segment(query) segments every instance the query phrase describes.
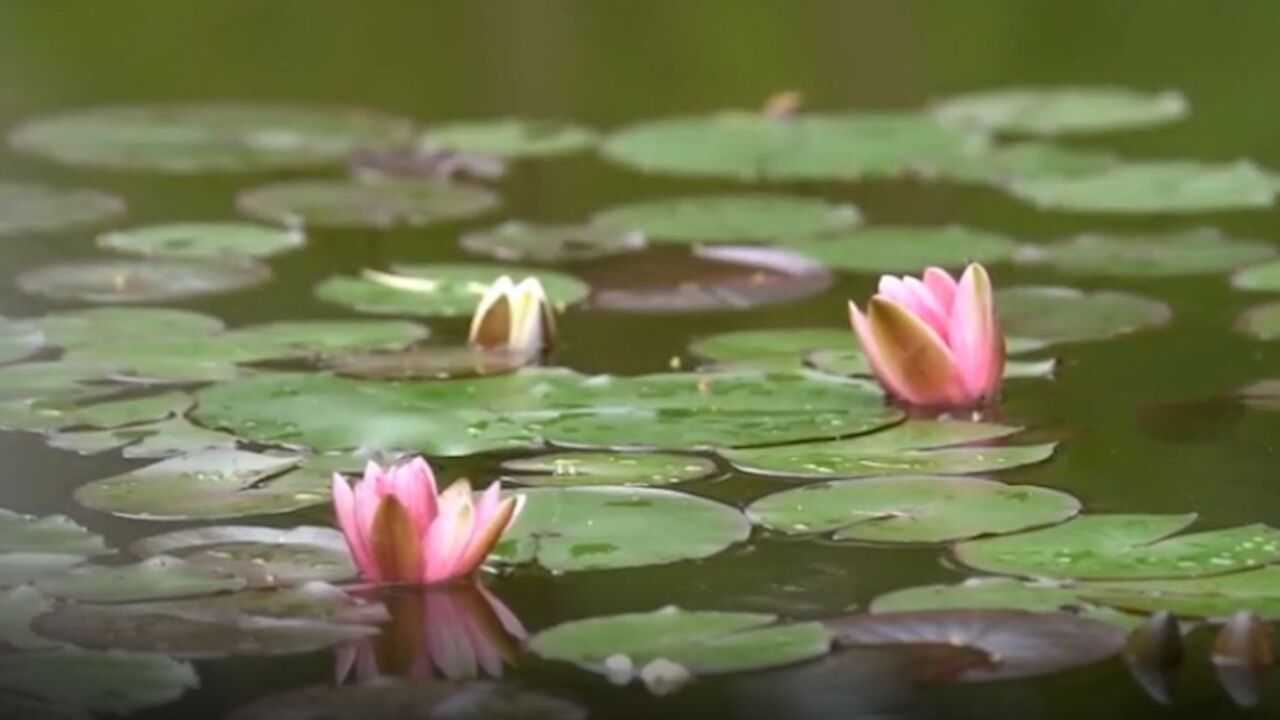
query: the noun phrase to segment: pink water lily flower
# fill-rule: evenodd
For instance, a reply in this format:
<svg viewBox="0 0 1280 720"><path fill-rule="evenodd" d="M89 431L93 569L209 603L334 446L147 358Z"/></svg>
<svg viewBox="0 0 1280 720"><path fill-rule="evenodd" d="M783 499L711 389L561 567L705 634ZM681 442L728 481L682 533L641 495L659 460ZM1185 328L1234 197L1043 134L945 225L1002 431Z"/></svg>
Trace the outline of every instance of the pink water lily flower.
<svg viewBox="0 0 1280 720"><path fill-rule="evenodd" d="M353 488L343 476L334 474L332 486L337 519L355 563L363 575L373 581L433 584L468 576L477 570L521 509L517 497L502 498L500 484L495 482L475 499L467 481L457 481L440 493L432 470L425 460L420 457L385 469L370 461L360 482Z"/></svg>
<svg viewBox="0 0 1280 720"><path fill-rule="evenodd" d="M947 272L937 267L926 268L922 278L881 276L877 293L869 300L865 315L851 300L849 304L852 325L879 381L891 396L916 406L971 407L991 400L997 395L1002 381L1005 361L1004 339L996 318L990 277L981 264L969 264L958 282Z"/></svg>

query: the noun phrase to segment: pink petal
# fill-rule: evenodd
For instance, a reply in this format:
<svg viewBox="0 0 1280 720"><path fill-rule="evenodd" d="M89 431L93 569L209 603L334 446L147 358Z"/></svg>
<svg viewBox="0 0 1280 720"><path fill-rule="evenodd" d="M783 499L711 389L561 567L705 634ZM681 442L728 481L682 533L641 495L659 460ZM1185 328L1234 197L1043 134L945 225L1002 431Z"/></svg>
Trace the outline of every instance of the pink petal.
<svg viewBox="0 0 1280 720"><path fill-rule="evenodd" d="M394 469L393 488L393 493L405 508L414 526L420 534L425 530L429 523L427 516L429 500L429 489L420 472L419 468L410 463L405 463Z"/></svg>
<svg viewBox="0 0 1280 720"><path fill-rule="evenodd" d="M382 579L373 554L370 535L376 513L381 501L378 491L376 478L374 482L360 482L353 488L354 500L353 505L356 535L363 556L367 558L369 563L368 569L362 568L367 578L377 581Z"/></svg>
<svg viewBox="0 0 1280 720"><path fill-rule="evenodd" d="M958 282L945 270L937 267L928 267L923 274L923 282L929 289L942 308L949 310L953 303Z"/></svg>
<svg viewBox="0 0 1280 720"><path fill-rule="evenodd" d="M465 626L469 622L467 605L458 603L452 591L439 592L428 592L426 602L428 620L425 624L427 653L434 664L447 679L454 680L472 679L478 675L474 650Z"/></svg>
<svg viewBox="0 0 1280 720"><path fill-rule="evenodd" d="M964 385L951 351L934 330L916 315L900 305L877 295L869 302L865 325L879 356L879 365L872 365L883 385L900 398L913 404L928 406L956 404L966 402Z"/></svg>
<svg viewBox="0 0 1280 720"><path fill-rule="evenodd" d="M357 514L355 494L350 485L342 475L334 473L331 483L335 514L353 560L360 572L367 577L376 577L376 565L373 561Z"/></svg>
<svg viewBox="0 0 1280 720"><path fill-rule="evenodd" d="M894 374L890 372L885 360L882 356L867 318L851 300L849 306L851 323L864 353L867 357L874 373L890 394L902 398L907 397L907 388L897 386Z"/></svg>
<svg viewBox="0 0 1280 720"><path fill-rule="evenodd" d="M465 550L472 530L473 514L469 488L463 492L453 490L459 483L455 483L440 496L439 516L429 529L423 547L424 581L428 583L441 582L466 575L475 568L458 567L458 561Z"/></svg>
<svg viewBox="0 0 1280 720"><path fill-rule="evenodd" d="M971 264L965 271L958 286L950 320L951 346L970 401L976 401L993 396L997 391L1002 380L1004 362L1003 337L997 325L989 276L981 265Z"/></svg>
<svg viewBox="0 0 1280 720"><path fill-rule="evenodd" d="M909 295L909 309L924 321L946 342L948 336L949 308L941 304L928 287L921 281L915 278L907 277L902 281Z"/></svg>

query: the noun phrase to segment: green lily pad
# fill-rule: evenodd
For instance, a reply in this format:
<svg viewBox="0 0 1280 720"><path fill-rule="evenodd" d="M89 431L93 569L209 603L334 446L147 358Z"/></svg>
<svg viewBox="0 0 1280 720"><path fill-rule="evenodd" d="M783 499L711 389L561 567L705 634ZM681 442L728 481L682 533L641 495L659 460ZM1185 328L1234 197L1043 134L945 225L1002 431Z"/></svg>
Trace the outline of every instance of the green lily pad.
<svg viewBox="0 0 1280 720"><path fill-rule="evenodd" d="M224 324L218 318L190 311L167 308L121 307L99 307L53 312L35 321L49 344L68 349L88 345L141 342L190 340L216 334L224 329Z"/></svg>
<svg viewBox="0 0 1280 720"><path fill-rule="evenodd" d="M502 469L522 474L503 476L502 480L526 485L545 486L652 485L660 485L690 481L711 475L716 469L715 463L703 457L665 453L558 453L554 454L511 459L502 463Z"/></svg>
<svg viewBox="0 0 1280 720"><path fill-rule="evenodd" d="M497 226L463 235L460 242L463 248L474 253L491 256L505 262L531 262L548 263L582 261L634 252L642 249L648 244L644 232L626 229L621 230L593 225L549 225L533 224L517 221L509 221Z"/></svg>
<svg viewBox="0 0 1280 720"><path fill-rule="evenodd" d="M22 363L0 367L0 401L71 401L115 394L120 389L93 383L113 377L119 371L115 367L97 362L68 361L64 359L57 361Z"/></svg>
<svg viewBox="0 0 1280 720"><path fill-rule="evenodd" d="M171 702L199 685L199 679L192 665L158 654L139 654L113 651L101 652L71 647L23 652L0 652L0 689L53 703L56 708L68 708L86 712L127 715L148 707Z"/></svg>
<svg viewBox="0 0 1280 720"><path fill-rule="evenodd" d="M755 180L846 180L864 177L898 175L983 150L987 138L943 125L922 114L896 113L802 114L782 122L757 113L723 112L707 116L681 117L636 124L608 136L601 150L608 160L645 172Z"/></svg>
<svg viewBox="0 0 1280 720"><path fill-rule="evenodd" d="M465 378L513 372L529 364L532 359L529 353L502 348L483 348L470 345L420 347L397 352L362 353L339 356L327 359L324 365L340 375L351 377L396 380Z"/></svg>
<svg viewBox="0 0 1280 720"><path fill-rule="evenodd" d="M263 283L271 278L270 268L256 263L182 259L146 259L142 260L88 260L50 265L23 272L16 280L18 287L26 292L58 299L102 303L143 303L187 298L235 291Z"/></svg>
<svg viewBox="0 0 1280 720"><path fill-rule="evenodd" d="M82 564L87 558L81 555L65 554L54 552L0 552L0 588L10 588L30 584L41 578L64 572Z"/></svg>
<svg viewBox="0 0 1280 720"><path fill-rule="evenodd" d="M9 139L13 147L71 165L174 173L235 172L305 168L339 163L358 148L387 146L409 139L413 124L407 120L355 108L312 106L190 103L102 107L56 114L31 120L15 129Z"/></svg>
<svg viewBox="0 0 1280 720"><path fill-rule="evenodd" d="M418 144L422 146L515 159L564 155L588 149L595 144L598 135L594 130L578 124L553 120L502 118L449 123L431 126L419 137Z"/></svg>
<svg viewBox="0 0 1280 720"><path fill-rule="evenodd" d="M1232 286L1242 290L1271 292L1280 291L1280 259L1245 268L1234 274L1231 279Z"/></svg>
<svg viewBox="0 0 1280 720"><path fill-rule="evenodd" d="M778 492L752 502L746 511L752 521L769 529L791 535L831 533L834 539L894 543L934 543L966 539L983 535L1002 534L1060 522L1080 512L1080 501L1062 492L1036 486L1013 486L981 478L907 475L903 476L826 482Z"/></svg>
<svg viewBox="0 0 1280 720"><path fill-rule="evenodd" d="M33 184L0 181L0 237L53 231L76 226L99 223L126 213L126 204L121 198L100 191L84 189L59 189Z"/></svg>
<svg viewBox="0 0 1280 720"><path fill-rule="evenodd" d="M1145 613L1167 611L1176 615L1225 619L1241 611L1253 612L1270 620L1280 619L1280 567L1265 567L1247 571L1203 578L1145 580L1080 584L1074 590L1081 596L1099 603Z"/></svg>
<svg viewBox="0 0 1280 720"><path fill-rule="evenodd" d="M887 226L874 226L826 237L805 238L785 243L788 248L814 259L833 269L870 273L915 271L926 266L962 267L969 262L995 263L1012 258L1018 246L1013 240L998 234L956 226L925 227Z"/></svg>
<svg viewBox="0 0 1280 720"><path fill-rule="evenodd" d="M177 558L159 555L135 564L119 566L83 565L61 573L38 579L35 583L36 590L47 596L80 602L103 603L115 603L183 597L239 590L247 585L245 580L216 569L191 564Z"/></svg>
<svg viewBox="0 0 1280 720"><path fill-rule="evenodd" d="M130 614L161 615L200 621L220 621L247 617L283 620L302 620L362 625L373 625L389 622L392 618L387 608L382 602L361 598L327 582L312 580L289 586L270 589L255 589L174 600L164 600L118 605L113 608Z"/></svg>
<svg viewBox="0 0 1280 720"><path fill-rule="evenodd" d="M1036 612L1076 612L1083 616L1131 629L1141 624L1144 618L1101 607L1082 598L1082 590L1076 587L998 577L976 577L957 584L919 586L891 592L876 597L868 607L872 613L956 609L1003 609Z"/></svg>
<svg viewBox="0 0 1280 720"><path fill-rule="evenodd" d="M139 540L129 547L133 552L143 557L170 555L180 558L188 564L241 578L252 588L267 588L318 580L335 582L354 579L357 574L342 534L331 528L303 526L287 530L254 526L209 526L172 532Z"/></svg>
<svg viewBox="0 0 1280 720"><path fill-rule="evenodd" d="M1280 303L1268 303L1250 307L1240 314L1234 326L1240 331L1255 338L1268 341L1280 338Z"/></svg>
<svg viewBox="0 0 1280 720"><path fill-rule="evenodd" d="M1020 178L1060 178L1095 174L1109 169L1123 162L1119 156L1107 150L1050 144L1041 142L1019 142L996 146L981 152L943 158L926 169L924 174L961 182L979 182L1002 187Z"/></svg>
<svg viewBox="0 0 1280 720"><path fill-rule="evenodd" d="M46 338L37 326L28 322L10 320L6 318L0 317L0 364L11 362L25 358L35 353L45 344Z"/></svg>
<svg viewBox="0 0 1280 720"><path fill-rule="evenodd" d="M1178 92L1151 92L1104 86L1090 87L1017 88L980 92L952 97L936 103L931 110L943 122L976 129L1036 135L1078 134L1107 132L1159 125L1183 118L1190 110L1188 100Z"/></svg>
<svg viewBox="0 0 1280 720"><path fill-rule="evenodd" d="M1020 428L996 424L955 421L912 420L872 434L829 441L755 448L742 448L718 451L720 455L742 472L800 478L856 477L860 476L979 473L1011 468L1043 461L1051 456L1055 448L1055 443L1027 445L971 445L1005 437L1018 432Z"/></svg>
<svg viewBox="0 0 1280 720"><path fill-rule="evenodd" d="M333 180L304 180L286 181L244 190L237 195L236 204L241 212L251 217L288 226L353 227L382 229L397 226L423 226L431 223L463 219L492 209L499 202L496 193L482 187L441 181L385 178L375 181Z"/></svg>
<svg viewBox="0 0 1280 720"><path fill-rule="evenodd" d="M1068 241L1047 246L1026 246L1018 255L1018 261L1047 265L1072 274L1132 277L1161 277L1224 272L1274 257L1275 251L1269 244L1258 241L1234 240L1211 228L1200 228L1169 233L1128 236L1090 234L1077 236Z"/></svg>
<svg viewBox="0 0 1280 720"><path fill-rule="evenodd" d="M860 221L860 213L851 205L830 203L821 199L782 195L747 194L741 195L698 196L640 202L611 208L597 213L592 217L592 223L619 230L637 230L653 241L686 243L731 242L767 240L843 230L853 227Z"/></svg>
<svg viewBox="0 0 1280 720"><path fill-rule="evenodd" d="M175 457L122 474L89 483L78 488L74 494L76 500L85 507L122 516L150 520L208 520L288 512L329 501L329 472L306 466L295 469L303 460L298 457L280 457L235 450L213 450Z"/></svg>
<svg viewBox="0 0 1280 720"><path fill-rule="evenodd" d="M873 373L868 358L859 350L817 350L804 354L804 365L820 372L846 377L870 377ZM1025 379L1052 378L1057 364L1054 358L1027 361L1011 360L1006 361L1003 379Z"/></svg>
<svg viewBox="0 0 1280 720"><path fill-rule="evenodd" d="M11 430L23 430L35 432L47 432L72 428L111 428L134 423L154 421L182 414L192 406L194 400L186 392L175 391L86 405L67 404L45 401L28 404L19 402L0 403L0 428Z"/></svg>
<svg viewBox="0 0 1280 720"><path fill-rule="evenodd" d="M196 426L184 419L176 417L160 421L100 431L59 432L49 435L46 440L50 446L69 451L89 455L119 449L125 458L158 459L206 451L233 449L238 441L235 436Z"/></svg>
<svg viewBox="0 0 1280 720"><path fill-rule="evenodd" d="M30 626L33 619L51 609L53 605L51 600L45 597L30 585L21 585L0 593L0 646L22 650L44 649L57 646L57 644L34 633Z"/></svg>
<svg viewBox="0 0 1280 720"><path fill-rule="evenodd" d="M509 564L535 563L553 572L612 569L661 564L709 557L750 536L750 524L738 509L714 501L665 489L609 487L571 487L567 488L537 488L517 491L527 499L523 511L495 548L490 559Z"/></svg>
<svg viewBox="0 0 1280 720"><path fill-rule="evenodd" d="M0 552L11 553L47 553L73 555L83 557L107 554L111 552L104 544L102 537L90 532L67 517L62 515L39 517L21 514L0 508Z"/></svg>
<svg viewBox="0 0 1280 720"><path fill-rule="evenodd" d="M258 258L274 256L303 246L305 238L301 231L239 222L188 222L146 226L102 234L97 239L98 246L125 253L148 256L188 258Z"/></svg>
<svg viewBox="0 0 1280 720"><path fill-rule="evenodd" d="M607 616L567 622L542 631L530 639L528 647L534 653L546 659L573 663L592 671L607 674L613 679L621 659L638 674L642 668L656 661L666 661L680 666L692 674L711 674L763 669L795 663L824 655L829 651L831 636L819 622L780 623L775 615L756 613L683 610L672 606L650 612ZM629 674L614 679L630 680Z"/></svg>
<svg viewBox="0 0 1280 720"><path fill-rule="evenodd" d="M1099 340L1161 326L1172 320L1172 310L1164 303L1137 295L1123 292L1103 290L1088 292L1072 288L1044 286L1018 286L997 291L995 303L1002 327L1009 335L1055 343Z"/></svg>
<svg viewBox="0 0 1280 720"><path fill-rule="evenodd" d="M810 351L831 349L857 352L857 343L850 329L822 328L810 328L806 327L732 331L700 338L689 346L689 351L697 356L735 367L765 367L771 369L803 367L803 356Z"/></svg>
<svg viewBox="0 0 1280 720"><path fill-rule="evenodd" d="M1278 187L1267 172L1248 162L1214 164L1185 161L1164 161L1126 162L1095 173L1070 177L1026 177L1013 179L1007 186L1012 195L1046 210L1109 213L1196 213L1269 208L1272 204Z"/></svg>
<svg viewBox="0 0 1280 720"><path fill-rule="evenodd" d="M473 314L485 290L501 276L506 275L519 279L528 276L539 278L552 304L563 307L582 300L590 291L586 284L570 275L544 270L534 272L519 266L459 263L455 264L393 265L390 272L400 280L384 282L374 278L338 276L329 278L315 287L315 294L320 298L360 312L379 314L452 317L467 317Z"/></svg>
<svg viewBox="0 0 1280 720"><path fill-rule="evenodd" d="M1005 537L969 541L955 546L956 557L968 566L993 573L1071 579L1126 579L1195 577L1222 574L1280 561L1280 531L1258 524L1169 537L1193 523L1196 515L1112 515L1083 515L1061 525Z"/></svg>

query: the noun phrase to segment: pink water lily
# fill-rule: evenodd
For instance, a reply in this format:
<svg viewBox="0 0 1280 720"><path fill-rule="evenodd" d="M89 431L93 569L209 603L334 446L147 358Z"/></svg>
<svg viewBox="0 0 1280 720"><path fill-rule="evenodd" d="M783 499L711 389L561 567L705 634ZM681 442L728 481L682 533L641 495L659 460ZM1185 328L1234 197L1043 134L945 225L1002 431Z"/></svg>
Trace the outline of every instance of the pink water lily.
<svg viewBox="0 0 1280 720"><path fill-rule="evenodd" d="M849 304L852 325L879 381L892 397L918 406L972 407L991 400L997 395L1002 381L1005 361L1004 339L995 316L993 294L989 274L980 264L969 264L958 282L945 270L931 266L924 271L922 278L881 276L877 293L869 300L865 315L851 300Z"/></svg>
<svg viewBox="0 0 1280 720"><path fill-rule="evenodd" d="M439 493L433 471L424 459L420 457L386 469L370 461L360 482L353 488L343 476L334 474L332 485L336 516L356 565L365 577L378 582L439 583L467 576L477 570L521 509L517 497L502 497L500 484L495 482L475 499L467 481L459 480Z"/></svg>

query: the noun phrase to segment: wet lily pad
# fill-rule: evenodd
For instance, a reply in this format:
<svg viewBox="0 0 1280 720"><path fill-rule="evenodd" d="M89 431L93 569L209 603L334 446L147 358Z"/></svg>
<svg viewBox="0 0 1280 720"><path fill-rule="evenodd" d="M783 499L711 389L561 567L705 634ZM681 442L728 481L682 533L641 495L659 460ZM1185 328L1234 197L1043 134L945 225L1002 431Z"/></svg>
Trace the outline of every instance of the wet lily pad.
<svg viewBox="0 0 1280 720"><path fill-rule="evenodd" d="M1233 286L1241 290L1272 292L1280 290L1280 261L1271 261L1243 269L1233 275L1231 281Z"/></svg>
<svg viewBox="0 0 1280 720"><path fill-rule="evenodd" d="M38 154L65 164L175 173L232 172L302 168L339 163L359 148L384 146L408 139L413 125L410 121L355 108L311 106L192 103L102 107L56 114L31 120L15 129L9 139L14 148Z"/></svg>
<svg viewBox="0 0 1280 720"><path fill-rule="evenodd" d="M1100 87L1069 87L1017 88L980 92L944 99L933 106L932 113L944 122L976 129L1035 135L1081 134L1107 132L1159 125L1181 119L1190 111L1188 100L1179 93L1170 91L1154 92L1104 86Z"/></svg>
<svg viewBox="0 0 1280 720"><path fill-rule="evenodd" d="M129 549L144 558L162 554L176 556L192 566L207 568L243 579L250 588L266 588L318 580L337 582L354 578L357 574L341 534L332 528L302 526L287 530L255 526L207 526L157 535L135 542Z"/></svg>
<svg viewBox="0 0 1280 720"><path fill-rule="evenodd" d="M819 622L783 623L771 614L709 611L690 611L671 606L650 612L608 616L567 622L540 632L529 640L529 649L543 658L568 662L622 681L631 679L615 670L624 663L638 674L649 664L659 660L674 663L694 675L756 670L785 665L821 656L829 651L831 636Z"/></svg>
<svg viewBox="0 0 1280 720"><path fill-rule="evenodd" d="M39 517L21 514L0 508L0 552L11 553L47 553L71 555L83 557L102 555L112 552L105 546L102 537L90 532L67 517L62 515Z"/></svg>
<svg viewBox="0 0 1280 720"><path fill-rule="evenodd" d="M111 428L135 423L159 420L184 413L192 406L193 400L186 392L175 391L87 405L66 404L46 401L29 404L16 402L0 403L0 429L46 432L71 428Z"/></svg>
<svg viewBox="0 0 1280 720"><path fill-rule="evenodd" d="M0 688L30 698L36 698L53 703L55 707L87 712L126 715L148 707L173 701L199 685L199 679L192 665L158 654L139 654L115 651L101 652L70 647L49 650L21 652L0 652Z"/></svg>
<svg viewBox="0 0 1280 720"><path fill-rule="evenodd" d="M70 401L110 395L118 392L118 387L110 387L93 383L112 377L119 369L104 363L94 362L68 361L64 359L57 361L22 363L0 367L0 401Z"/></svg>
<svg viewBox="0 0 1280 720"><path fill-rule="evenodd" d="M49 445L60 449L88 455L119 449L126 458L160 459L204 451L232 449L236 446L237 437L194 425L182 418L172 418L164 420L101 431L58 432L46 438Z"/></svg>
<svg viewBox="0 0 1280 720"><path fill-rule="evenodd" d="M530 354L503 349L490 349L467 345L442 347L438 346L416 348L398 352L342 355L327 360L324 365L342 376L391 380L464 378L513 372L530 363Z"/></svg>
<svg viewBox="0 0 1280 720"><path fill-rule="evenodd" d="M1041 142L1019 142L997 146L981 151L959 156L943 158L923 170L925 177L935 176L959 182L979 182L1001 187L1019 178L1059 178L1095 174L1109 169L1123 162L1119 156L1107 150L1052 144Z"/></svg>
<svg viewBox="0 0 1280 720"><path fill-rule="evenodd" d="M594 130L574 123L552 120L501 118L450 123L431 126L419 137L418 144L425 147L440 148L514 159L563 155L586 150L595 144L598 135Z"/></svg>
<svg viewBox="0 0 1280 720"><path fill-rule="evenodd" d="M1043 461L1051 456L1055 448L1055 443L1027 445L972 445L1005 437L1017 432L1020 428L996 424L955 421L912 420L873 434L828 441L769 447L722 450L718 453L740 471L760 474L804 478L854 477L858 476L977 473L1011 468Z"/></svg>
<svg viewBox="0 0 1280 720"><path fill-rule="evenodd" d="M159 555L135 564L119 566L83 565L64 572L38 579L35 583L36 589L47 596L80 602L103 603L114 603L184 597L240 590L246 585L245 580L213 568L198 566L173 557Z"/></svg>
<svg viewBox="0 0 1280 720"><path fill-rule="evenodd" d="M89 483L78 488L74 494L77 501L86 507L127 517L151 520L207 520L289 512L329 501L329 473L318 468L303 467L295 469L303 460L298 457L280 457L235 450L213 450L175 457L122 474Z"/></svg>
<svg viewBox="0 0 1280 720"><path fill-rule="evenodd" d="M1095 602L1144 613L1167 611L1176 615L1224 619L1246 609L1272 620L1280 618L1280 568L1265 567L1247 571L1203 578L1165 579L1094 583L1085 583L1077 586L1076 593Z"/></svg>
<svg viewBox="0 0 1280 720"><path fill-rule="evenodd" d="M859 614L826 621L841 645L868 646L903 645L942 645L971 647L986 652L990 662L964 671L958 679L969 682L1004 680L1050 674L1104 660L1117 654L1124 645L1126 630L1110 624L1068 614L989 609L954 609L948 610Z"/></svg>
<svg viewBox="0 0 1280 720"><path fill-rule="evenodd" d="M1021 485L1013 486L981 478L906 475L813 484L768 495L752 503L745 511L754 523L785 534L830 534L834 539L892 543L937 543L1016 531L1061 522L1080 512L1080 501L1062 492L1036 486Z"/></svg>
<svg viewBox="0 0 1280 720"><path fill-rule="evenodd" d="M1099 340L1161 326L1172 320L1172 310L1164 303L1138 295L1123 292L1103 290L1088 292L1072 288L1044 286L1019 286L997 291L996 306L1004 331L1010 335L1053 343Z"/></svg>
<svg viewBox="0 0 1280 720"><path fill-rule="evenodd" d="M83 189L58 189L34 184L0 181L0 237L46 232L77 226L98 223L125 213L126 205L122 199L100 191Z"/></svg>
<svg viewBox="0 0 1280 720"><path fill-rule="evenodd" d="M562 307L583 299L589 290L586 284L570 275L544 270L533 271L519 266L457 263L453 264L393 265L390 271L392 280L379 275L368 277L335 276L321 282L314 290L319 298L362 312L378 314L452 317L467 317L473 313L487 287L504 275L520 278L531 276L539 279L552 303Z"/></svg>
<svg viewBox="0 0 1280 720"><path fill-rule="evenodd" d="M646 236L642 231L583 225L546 225L509 221L495 227L463 235L460 242L463 248L474 253L491 256L504 262L533 262L548 263L581 261L634 252L643 249L647 244Z"/></svg>
<svg viewBox="0 0 1280 720"><path fill-rule="evenodd" d="M641 171L668 174L721 177L745 180L833 180L902 174L982 150L987 138L945 126L922 114L897 113L801 114L782 122L757 113L725 112L707 116L681 117L636 124L608 136L601 150L607 159Z"/></svg>
<svg viewBox="0 0 1280 720"><path fill-rule="evenodd" d="M55 647L57 644L34 633L30 626L32 620L52 608L52 601L42 595L30 585L21 585L0 593L0 646L24 650L41 649Z"/></svg>
<svg viewBox="0 0 1280 720"><path fill-rule="evenodd" d="M1026 177L1013 179L1007 187L1013 195L1046 210L1107 213L1196 213L1269 208L1272 204L1278 187L1267 172L1248 162L1214 164L1173 160L1165 161L1126 162L1098 172L1070 177Z"/></svg>
<svg viewBox="0 0 1280 720"><path fill-rule="evenodd" d="M167 341L187 340L209 336L224 330L224 324L218 318L190 311L166 308L122 307L100 307L53 312L35 321L49 344L68 349L88 345L143 342L160 340Z"/></svg>
<svg viewBox="0 0 1280 720"><path fill-rule="evenodd" d="M568 488L537 488L517 491L527 499L521 515L498 544L490 558L506 564L534 563L554 572L626 568L699 559L715 555L735 543L747 540L751 525L738 509L707 499L663 489L608 487L572 487Z"/></svg>
<svg viewBox="0 0 1280 720"><path fill-rule="evenodd" d="M236 204L241 212L251 217L288 226L387 228L397 226L418 226L470 217L491 209L499 203L496 193L482 187L441 181L385 178L374 181L340 180L294 180L252 188L237 194Z"/></svg>
<svg viewBox="0 0 1280 720"><path fill-rule="evenodd" d="M24 272L18 276L16 283L23 291L57 299L104 303L143 303L187 298L235 291L263 283L271 278L271 270L264 265L248 262L228 262L205 260L147 259L143 260L85 260L45 266Z"/></svg>
<svg viewBox="0 0 1280 720"><path fill-rule="evenodd" d="M1081 235L1064 242L1046 246L1026 246L1018 255L1018 261L1046 265L1072 274L1132 277L1162 277L1225 272L1273 257L1276 251L1265 242L1229 239L1213 228L1199 228L1169 233L1128 236L1092 234Z"/></svg>
<svg viewBox="0 0 1280 720"><path fill-rule="evenodd" d="M43 346L46 340L43 334L37 326L28 322L10 320L6 318L0 317L0 364L20 360L33 354Z"/></svg>
<svg viewBox="0 0 1280 720"><path fill-rule="evenodd" d="M1259 305L1251 306L1241 313L1235 323L1235 327L1240 331L1257 339L1268 341L1280 338L1280 303L1267 303Z"/></svg>
<svg viewBox="0 0 1280 720"><path fill-rule="evenodd" d="M235 621L247 617L287 620L302 620L364 625L382 624L393 620L387 607L381 602L356 596L328 582L312 580L298 584L270 589L255 589L175 600L164 600L118 605L113 608L132 614L161 615L199 621Z"/></svg>
<svg viewBox="0 0 1280 720"><path fill-rule="evenodd" d="M1140 615L1131 615L1093 604L1082 597L1082 588L998 577L977 577L960 583L947 585L929 585L907 588L877 596L868 607L872 613L956 609L992 609L1023 610L1033 612L1076 612L1086 617L1126 628L1136 627L1144 621Z"/></svg>
<svg viewBox="0 0 1280 720"><path fill-rule="evenodd" d="M502 463L502 469L520 474L503 476L503 480L525 485L544 486L655 485L677 483L703 478L715 472L716 466L712 461L698 456L663 453L558 453L554 454L511 459Z"/></svg>
<svg viewBox="0 0 1280 720"><path fill-rule="evenodd" d="M125 253L148 256L187 258L235 258L268 257L301 247L305 242L305 237L299 230L236 222L189 222L146 226L102 234L97 239L98 246Z"/></svg>
<svg viewBox="0 0 1280 720"><path fill-rule="evenodd" d="M788 248L814 259L833 269L868 273L916 271L924 266L961 267L970 262L994 263L1010 259L1019 247L1014 241L999 234L956 226L925 227L889 226L875 226L824 237L805 238L785 243Z"/></svg>
<svg viewBox="0 0 1280 720"><path fill-rule="evenodd" d="M653 241L689 243L732 242L768 240L849 229L860 221L860 213L851 205L830 203L821 199L782 195L748 194L744 195L696 196L634 203L604 210L593 216L592 223L619 230L637 230Z"/></svg>
<svg viewBox="0 0 1280 720"><path fill-rule="evenodd" d="M701 338L689 345L689 351L697 356L723 363L746 363L770 361L776 359L794 367L801 366L800 358L809 351L831 349L856 351L857 343L849 329L805 327L731 331Z"/></svg>
<svg viewBox="0 0 1280 720"><path fill-rule="evenodd" d="M955 546L956 557L968 566L993 573L1071 579L1107 579L1181 578L1223 574L1267 564L1280 559L1280 531L1258 524L1173 536L1193 523L1196 515L1106 515L1083 515L1060 525L1004 537L969 541Z"/></svg>

